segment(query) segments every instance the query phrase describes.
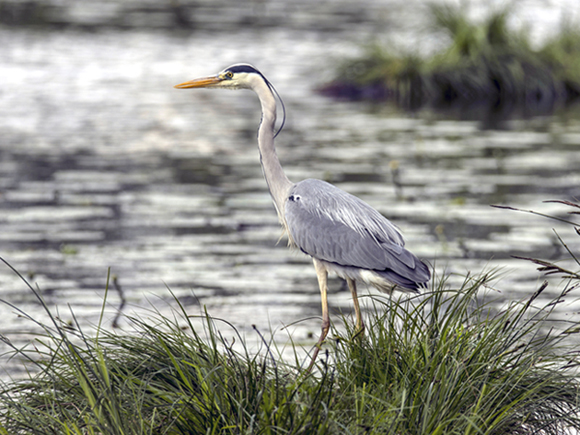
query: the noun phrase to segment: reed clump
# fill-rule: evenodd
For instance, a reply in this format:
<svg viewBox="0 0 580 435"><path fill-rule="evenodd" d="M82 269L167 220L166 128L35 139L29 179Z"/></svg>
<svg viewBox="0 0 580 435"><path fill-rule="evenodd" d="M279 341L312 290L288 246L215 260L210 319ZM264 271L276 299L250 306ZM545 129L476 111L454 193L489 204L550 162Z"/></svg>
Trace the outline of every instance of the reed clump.
<svg viewBox="0 0 580 435"><path fill-rule="evenodd" d="M321 93L331 96L350 99L392 100L409 109L417 109L426 105L440 108L448 106L475 105L490 108L504 106L523 107L529 113L543 113L577 100L580 95L580 32L571 24L564 24L560 33L538 50L532 49L529 35L524 31L511 31L507 25L511 12L509 7L493 11L480 23L470 19L464 7L440 4L429 7L435 33L448 35L449 43L445 49L428 58L406 53L401 54L379 45L371 45L361 57L344 61L337 68L336 78L320 89Z"/></svg>
<svg viewBox="0 0 580 435"><path fill-rule="evenodd" d="M542 285L529 298L500 309L484 294L493 277L467 277L459 289L449 289L443 278L427 295L407 300L374 299L366 336L352 338L353 325L346 319L347 334L336 333L312 374L306 372L299 361L283 361L274 343L266 343L263 353L251 354L243 347L237 351L216 326L217 321L206 315L204 332L197 331L185 310L178 302L174 317L129 318L133 332L120 334L100 325L93 332L64 326L53 316L51 324L36 323L43 329L34 348L13 349L13 356L36 366L37 371L26 380L4 383L0 390L0 433L9 434L345 434L561 434L573 428L580 429L579 404L578 353L565 342L579 330L577 323L556 329L549 323L551 310L577 286L570 281L556 298L538 307L537 303L546 286ZM244 342L232 326L233 336Z"/></svg>

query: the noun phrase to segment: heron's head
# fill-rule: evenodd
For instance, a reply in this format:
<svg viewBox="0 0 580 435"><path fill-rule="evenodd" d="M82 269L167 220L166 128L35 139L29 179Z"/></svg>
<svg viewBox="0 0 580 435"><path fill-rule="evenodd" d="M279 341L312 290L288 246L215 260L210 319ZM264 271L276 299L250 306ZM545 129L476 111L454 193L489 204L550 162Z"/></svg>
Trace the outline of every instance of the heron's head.
<svg viewBox="0 0 580 435"><path fill-rule="evenodd" d="M255 68L248 64L237 64L229 67L220 72L216 75L207 77L199 78L173 86L178 89L201 88L212 88L235 89L251 89L257 80L266 81L263 75Z"/></svg>

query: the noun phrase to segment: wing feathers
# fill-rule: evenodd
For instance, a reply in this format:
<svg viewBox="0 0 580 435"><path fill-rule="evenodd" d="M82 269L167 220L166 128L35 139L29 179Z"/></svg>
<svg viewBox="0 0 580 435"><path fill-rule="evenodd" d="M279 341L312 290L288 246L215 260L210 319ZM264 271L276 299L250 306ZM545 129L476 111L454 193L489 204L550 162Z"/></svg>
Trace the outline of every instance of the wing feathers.
<svg viewBox="0 0 580 435"><path fill-rule="evenodd" d="M385 273L394 272L394 282L405 287L414 287L410 284L427 282L430 278L428 268L418 258L404 248L404 241L398 229L377 211L361 200L323 181L309 179L301 182L294 186L285 205L285 217L292 238L301 250L315 258L345 266L351 266Z"/></svg>

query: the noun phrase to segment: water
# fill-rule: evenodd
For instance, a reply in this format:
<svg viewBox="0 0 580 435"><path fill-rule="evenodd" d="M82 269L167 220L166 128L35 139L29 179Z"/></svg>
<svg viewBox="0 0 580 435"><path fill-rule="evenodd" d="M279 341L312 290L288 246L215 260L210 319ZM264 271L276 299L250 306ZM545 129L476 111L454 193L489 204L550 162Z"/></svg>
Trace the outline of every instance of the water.
<svg viewBox="0 0 580 435"><path fill-rule="evenodd" d="M287 251L273 208L259 167L255 136L259 118L259 103L250 92L188 91L172 89L173 84L215 72L234 62L252 62L266 74L286 101L287 124L276 145L289 179L323 178L369 202L404 230L408 249L435 265L438 273L452 273L451 282L460 282L462 274L502 267L503 277L494 283L498 297L513 301L531 294L543 279L531 263L512 258L513 254L554 260L565 256L552 227L577 251L580 245L572 228L537 216L493 208L489 204L503 204L562 216L567 210L557 204L541 202L548 199L574 200L580 197L580 118L573 112L546 118L505 121L498 130L481 130L482 122L451 120L429 112L413 117L392 108L332 101L319 96L312 90L331 76L333 60L357 50L356 42L369 32L364 22L322 32L314 25L249 28L245 26L183 33L146 29L96 31L0 28L0 182L0 254L37 287L66 323L72 321L69 304L83 326L98 321L109 267L128 302L124 312L147 316L152 306L163 313L169 312L176 296L193 315L206 306L211 315L229 320L253 340L252 323L263 331L297 322L290 330L295 341L309 345L319 330L320 303L315 274L308 257ZM34 297L13 272L0 267L0 296L39 320L46 318ZM7 306L1 307L1 333L18 343L27 342L31 325ZM329 298L333 314L350 311L350 295L339 280L333 279ZM104 322L109 328L121 296L112 286ZM574 303L559 313L568 320L579 313Z"/></svg>

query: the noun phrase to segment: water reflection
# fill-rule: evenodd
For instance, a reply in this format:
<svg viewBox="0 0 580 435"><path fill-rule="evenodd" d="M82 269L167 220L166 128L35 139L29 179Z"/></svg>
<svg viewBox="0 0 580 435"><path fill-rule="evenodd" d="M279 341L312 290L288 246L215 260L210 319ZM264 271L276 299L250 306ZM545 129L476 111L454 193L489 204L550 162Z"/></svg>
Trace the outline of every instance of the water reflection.
<svg viewBox="0 0 580 435"><path fill-rule="evenodd" d="M251 323L265 331L319 314L319 298L315 275L307 257L286 251L285 242L276 243L281 233L260 169L255 141L260 107L250 93L178 92L171 89L174 84L238 61L252 61L265 72L284 98L288 112L288 125L278 141L279 155L292 181L311 177L325 179L369 202L404 230L410 250L444 270L461 274L498 266L507 273L497 287L510 289L506 297L517 299L535 290L538 277L533 265L511 258L512 254L553 258L559 255L551 227L560 227L537 217L494 209L489 204L506 204L549 213L562 213L558 205L541 203L546 199L580 198L580 121L575 117L506 122L507 130L481 130L478 122L443 120L436 114L422 113L412 118L389 107L376 107L331 101L313 93L329 52L343 52L345 36L285 29L262 31L238 29L233 36L204 32L187 35L150 32L43 32L3 28L0 71L3 80L0 92L0 253L41 290L49 305L61 307L60 317L70 320L71 316L63 307L70 303L82 324L97 323L109 267L116 275L127 299L127 311L146 315L150 301L162 312L168 311L174 294L195 314L205 305L211 314L226 319L251 334ZM0 296L42 320L44 316L32 295L7 268L0 268ZM330 302L333 312L350 310L350 295L335 278L331 283ZM8 308L2 307L2 334L14 337L29 327ZM295 341L309 343L309 334L318 332L319 320L311 319L293 327ZM106 318L112 320L120 297L112 292ZM570 237L571 228L561 227L561 236Z"/></svg>

